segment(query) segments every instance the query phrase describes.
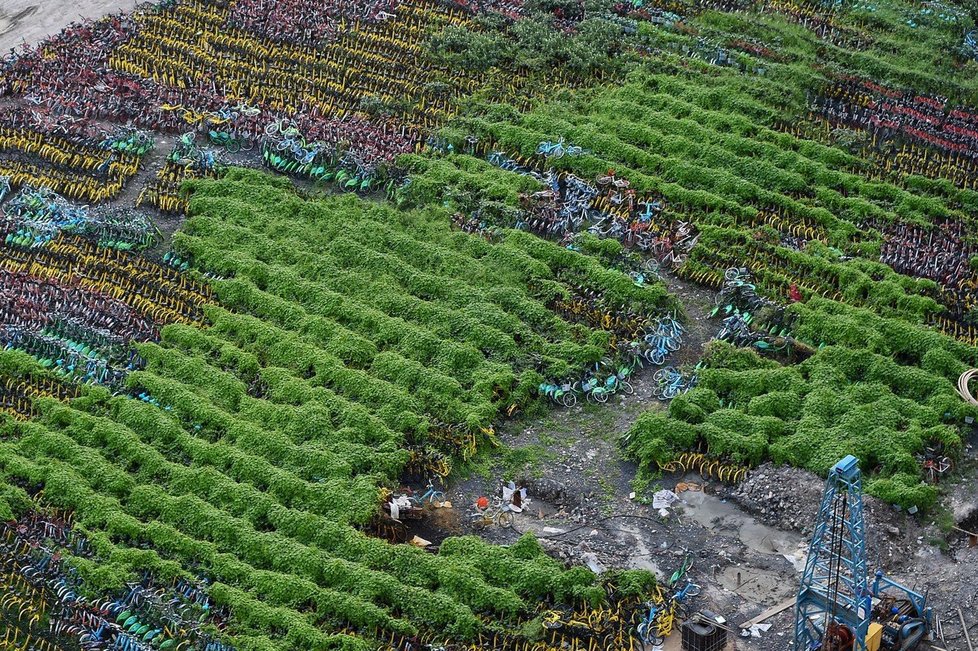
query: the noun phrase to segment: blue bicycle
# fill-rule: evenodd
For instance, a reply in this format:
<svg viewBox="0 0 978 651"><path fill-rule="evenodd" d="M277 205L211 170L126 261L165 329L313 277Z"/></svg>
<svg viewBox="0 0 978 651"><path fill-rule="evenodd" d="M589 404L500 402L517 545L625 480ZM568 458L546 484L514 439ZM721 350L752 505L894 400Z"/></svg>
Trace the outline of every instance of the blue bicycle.
<svg viewBox="0 0 978 651"><path fill-rule="evenodd" d="M444 502L446 498L445 494L441 491L436 490L431 480L429 480L426 492L419 498L413 495L408 497L414 507L422 507L426 504L431 504L435 502Z"/></svg>

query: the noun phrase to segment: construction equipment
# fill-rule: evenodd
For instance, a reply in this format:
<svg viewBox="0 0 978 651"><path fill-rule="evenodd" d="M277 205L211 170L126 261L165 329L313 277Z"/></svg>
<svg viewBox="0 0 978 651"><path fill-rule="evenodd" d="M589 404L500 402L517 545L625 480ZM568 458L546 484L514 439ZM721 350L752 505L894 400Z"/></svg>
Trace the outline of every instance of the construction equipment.
<svg viewBox="0 0 978 651"><path fill-rule="evenodd" d="M889 579L879 569L871 588L868 582L861 477L857 459L851 454L834 465L829 474L819 510L807 561L795 607L795 651L912 651L931 629L932 611L926 604L926 597Z"/></svg>

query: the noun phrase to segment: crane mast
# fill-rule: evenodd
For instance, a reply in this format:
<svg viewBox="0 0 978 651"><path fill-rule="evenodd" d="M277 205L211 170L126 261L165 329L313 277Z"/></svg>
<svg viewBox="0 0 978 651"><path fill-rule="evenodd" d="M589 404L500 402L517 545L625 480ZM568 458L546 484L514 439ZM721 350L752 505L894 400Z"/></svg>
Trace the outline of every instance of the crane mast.
<svg viewBox="0 0 978 651"><path fill-rule="evenodd" d="M820 506L795 609L795 651L866 651L866 639L870 621L871 597L868 586L866 548L863 511L861 474L856 457L849 455L834 465L830 471Z"/></svg>

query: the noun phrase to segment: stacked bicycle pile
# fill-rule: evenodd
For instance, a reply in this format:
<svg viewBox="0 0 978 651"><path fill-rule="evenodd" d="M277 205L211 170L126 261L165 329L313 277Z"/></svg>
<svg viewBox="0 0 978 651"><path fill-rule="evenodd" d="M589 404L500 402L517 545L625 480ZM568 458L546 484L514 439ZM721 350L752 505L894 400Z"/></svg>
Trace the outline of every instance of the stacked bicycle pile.
<svg viewBox="0 0 978 651"><path fill-rule="evenodd" d="M41 247L62 233L77 235L96 241L99 246L123 250L144 249L154 245L159 232L146 215L125 208L105 208L91 209L86 206L74 206L63 197L46 188L35 188L25 185L19 193L13 196L4 206L0 220L0 233L6 245L24 248ZM0 190L6 186L5 179L0 176Z"/></svg>
<svg viewBox="0 0 978 651"><path fill-rule="evenodd" d="M789 334L797 315L787 314L784 307L758 294L750 273L746 268L733 268L726 269L724 285L715 297L716 305L710 315L723 318L722 325L714 339L728 342L738 347L751 347L761 352L776 353L790 353L795 339Z"/></svg>
<svg viewBox="0 0 978 651"><path fill-rule="evenodd" d="M648 611L636 628L637 635L644 644L654 647L662 645L666 638L670 636L680 622L689 618L691 614L690 601L699 594L700 587L687 579L685 583L681 589L673 582L667 583L667 589L659 591L652 600L645 604ZM691 562L687 555L687 563Z"/></svg>
<svg viewBox="0 0 978 651"><path fill-rule="evenodd" d="M538 388L539 394L562 406L569 407L575 406L581 396L591 403L602 404L619 392L630 395L635 392L630 380L636 369L643 367L646 362L655 365L663 365L667 357L680 348L685 329L673 316L663 316L647 322L636 338L618 345L617 349L619 354L617 359L605 358L587 367L578 380L541 383ZM655 379L660 387L671 367L657 371ZM694 379L683 383L685 390L696 384Z"/></svg>
<svg viewBox="0 0 978 651"><path fill-rule="evenodd" d="M503 170L530 177L544 185L544 190L521 196L521 210L510 215L506 221L487 224L484 219L478 219L479 226L470 230L485 231L493 227L515 227L544 237L570 242L576 234L586 232L603 239L615 239L628 248L640 251L664 265L675 267L681 266L687 253L696 244L696 235L690 224L664 215L665 204L661 197L651 193L636 194L628 180L615 175L612 169L591 183L571 173L547 166L548 159L580 155L584 150L574 145L544 141L538 146L537 153L543 160L520 160L492 148L491 144L475 139L474 153L485 151L487 162ZM448 145L432 147L447 152L455 150ZM463 223L469 224L476 219L477 211Z"/></svg>
<svg viewBox="0 0 978 651"><path fill-rule="evenodd" d="M61 232L74 233L84 231L88 220L88 212L86 208L73 205L49 189L26 186L4 205L0 235L4 235L4 244L22 247L32 247L41 246L50 241Z"/></svg>
<svg viewBox="0 0 978 651"><path fill-rule="evenodd" d="M646 586L645 595L650 598L643 600L634 590L629 594L622 594L615 582L617 578L612 572L605 579L607 606L557 610L543 604L539 619L544 629L544 642L517 644L514 636L506 634L502 640L494 639L488 648L509 650L544 651L569 648L584 651L628 650L635 649L637 644L660 644L672 631L677 620L688 617L690 599L699 593L699 587L686 578L692 566L692 556L687 553L680 566L666 582ZM675 588L684 578L686 583L682 589Z"/></svg>
<svg viewBox="0 0 978 651"><path fill-rule="evenodd" d="M3 306L0 310L0 347L24 351L38 359L41 366L67 381L94 383L120 388L129 372L141 368L142 362L130 343L157 340L160 326L173 322L198 322L202 316L201 307L209 298L210 292L179 273L112 249L98 248L82 239L61 236L35 249L3 248L4 257L0 266L0 293L3 297ZM7 408L20 406L26 410L30 404L13 395Z"/></svg>
<svg viewBox="0 0 978 651"><path fill-rule="evenodd" d="M202 147L197 144L196 132L186 132L178 138L164 165L141 192L136 201L136 207L148 204L165 213L185 213L190 200L179 192L185 180L200 178L218 178L226 169L226 164L212 148Z"/></svg>
<svg viewBox="0 0 978 651"><path fill-rule="evenodd" d="M335 183L341 190L365 192L377 188L385 182L397 155L413 150L412 134L389 121L382 122L357 118L316 122L303 118L292 121L283 117L269 123L265 128L261 146L262 159L270 169L324 183Z"/></svg>

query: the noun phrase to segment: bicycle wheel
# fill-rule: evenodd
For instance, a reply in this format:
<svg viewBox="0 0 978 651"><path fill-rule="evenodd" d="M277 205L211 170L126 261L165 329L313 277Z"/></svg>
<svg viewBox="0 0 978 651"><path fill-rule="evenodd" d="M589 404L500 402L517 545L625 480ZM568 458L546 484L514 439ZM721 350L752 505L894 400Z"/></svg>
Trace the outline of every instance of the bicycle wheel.
<svg viewBox="0 0 978 651"><path fill-rule="evenodd" d="M242 150L241 140L236 138L231 138L225 143L225 148L227 152L232 154L237 153Z"/></svg>
<svg viewBox="0 0 978 651"><path fill-rule="evenodd" d="M619 380L619 386L622 391L625 395L632 395L635 393L633 385L626 380Z"/></svg>
<svg viewBox="0 0 978 651"><path fill-rule="evenodd" d="M509 528L513 525L514 517L513 512L506 510L499 513L496 518L496 523L501 527L505 528Z"/></svg>
<svg viewBox="0 0 978 651"><path fill-rule="evenodd" d="M637 635L644 643L648 638L648 621L643 621L637 626L636 631Z"/></svg>
<svg viewBox="0 0 978 651"><path fill-rule="evenodd" d="M571 392L567 392L562 396L561 401L564 406L569 408L574 407L577 403L577 397L575 393Z"/></svg>
<svg viewBox="0 0 978 651"><path fill-rule="evenodd" d="M689 618L690 614L690 608L688 604L684 603L680 603L677 607L676 612L676 618L680 620L685 620Z"/></svg>

